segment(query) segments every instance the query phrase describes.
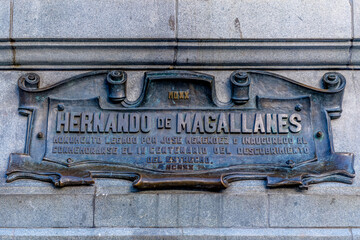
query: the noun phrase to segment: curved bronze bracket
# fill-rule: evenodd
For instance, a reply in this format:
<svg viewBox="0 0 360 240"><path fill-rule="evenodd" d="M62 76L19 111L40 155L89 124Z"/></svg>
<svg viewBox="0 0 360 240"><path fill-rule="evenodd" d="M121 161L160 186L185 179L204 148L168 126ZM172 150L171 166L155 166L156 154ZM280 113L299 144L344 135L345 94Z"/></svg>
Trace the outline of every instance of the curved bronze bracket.
<svg viewBox="0 0 360 240"><path fill-rule="evenodd" d="M126 99L122 104L125 107L138 107L143 101L150 84L156 81L167 81L172 80L183 81L185 80L195 82L203 82L208 84L211 89L211 97L214 104L219 107L228 107L232 106L232 102L223 102L218 99L216 94L215 81L215 77L207 74L188 71L178 70L167 70L169 71L149 72L145 73L144 81L142 90L139 98L134 101L130 101Z"/></svg>

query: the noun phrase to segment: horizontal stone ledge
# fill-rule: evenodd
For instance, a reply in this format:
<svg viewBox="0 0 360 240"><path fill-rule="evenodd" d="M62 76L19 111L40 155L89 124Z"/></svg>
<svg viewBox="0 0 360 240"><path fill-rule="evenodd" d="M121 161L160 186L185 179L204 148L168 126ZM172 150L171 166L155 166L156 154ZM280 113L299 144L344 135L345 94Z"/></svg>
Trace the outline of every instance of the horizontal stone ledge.
<svg viewBox="0 0 360 240"><path fill-rule="evenodd" d="M147 66L174 67L208 66L213 67L219 66L233 68L239 67L264 66L269 68L290 67L315 67L324 66L338 68L349 67L352 47L351 40L288 40L280 39L275 41L267 39L261 40L208 40L204 39L190 40L159 39L155 40L145 39L140 40L132 39L125 40L113 39L101 40L97 39L76 39L70 40L52 39L32 40L17 39L10 41L0 41L0 68L7 69L32 68L54 68L58 67L71 69L76 68L107 68L111 66L136 66L140 68L147 68ZM354 60L353 64L360 65L359 61Z"/></svg>
<svg viewBox="0 0 360 240"><path fill-rule="evenodd" d="M215 239L260 240L298 240L302 239L313 240L327 239L334 240L348 240L352 239L352 235L349 229L322 229L306 228L302 229L262 228L251 229L233 228L67 228L63 229L45 228L30 229L18 228L6 229L0 229L0 238L23 239L29 240L36 239L47 239L51 238L62 239L75 239L80 240L84 239L88 240L95 239L167 239L183 239L210 240Z"/></svg>
<svg viewBox="0 0 360 240"><path fill-rule="evenodd" d="M351 49L351 64L354 65L360 65L360 39L357 39L353 41Z"/></svg>
<svg viewBox="0 0 360 240"><path fill-rule="evenodd" d="M10 195L14 196L21 195L29 196L34 195L94 195L99 196L116 195L120 197L123 195L151 195L155 194L162 195L167 195L171 194L180 195L188 195L205 194L214 196L219 194L226 195L255 195L259 194L261 197L263 194L282 195L317 196L353 196L355 197L360 195L360 184L357 180L352 185L340 183L324 183L313 185L306 190L300 190L296 187L290 188L267 188L264 180L251 180L234 182L230 184L228 188L220 192L211 192L203 190L189 190L185 189L181 190L154 190L140 191L134 188L132 182L130 181L119 179L106 179L98 178L93 186L77 186L61 188L56 188L50 183L38 181L18 180L7 184L3 178L0 184L0 195L3 196Z"/></svg>
<svg viewBox="0 0 360 240"><path fill-rule="evenodd" d="M117 64L93 65L73 65L69 64L63 65L40 65L0 65L0 70L6 71L10 70L29 71L36 71L40 70L53 71L62 70L77 71L100 70L116 70L120 69L125 70L139 70L143 69L150 70L192 70L196 71L213 70L262 70L267 71L300 70L306 70L304 71L313 70L341 71L344 70L360 70L360 65L305 65L280 66L262 65L237 65L225 66L215 65L211 66L209 65L181 66L169 64L165 65L134 64L132 65Z"/></svg>
<svg viewBox="0 0 360 240"><path fill-rule="evenodd" d="M233 65L244 66L260 66L264 65L271 66L305 66L328 65L349 65L351 41L335 41L307 40L299 41L293 40L289 41L285 40L279 40L277 41L187 41L179 42L177 53L177 65L214 65L229 66Z"/></svg>

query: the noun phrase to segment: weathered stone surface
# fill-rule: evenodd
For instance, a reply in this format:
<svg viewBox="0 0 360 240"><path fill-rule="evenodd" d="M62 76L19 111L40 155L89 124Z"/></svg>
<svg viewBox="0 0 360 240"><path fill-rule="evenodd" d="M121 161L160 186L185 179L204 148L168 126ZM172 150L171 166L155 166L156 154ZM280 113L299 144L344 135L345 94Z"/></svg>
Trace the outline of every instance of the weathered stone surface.
<svg viewBox="0 0 360 240"><path fill-rule="evenodd" d="M360 1L358 0L352 0L353 8L353 20L354 34L354 38L360 38Z"/></svg>
<svg viewBox="0 0 360 240"><path fill-rule="evenodd" d="M0 66L4 65L8 65L12 64L13 61L11 48L9 43L10 31L10 1L8 0L0 0Z"/></svg>
<svg viewBox="0 0 360 240"><path fill-rule="evenodd" d="M0 0L0 24L0 39L8 39L10 35L10 1L8 0Z"/></svg>
<svg viewBox="0 0 360 240"><path fill-rule="evenodd" d="M351 6L348 0L322 0L314 2L300 1L293 0L289 1L285 4L282 0L270 1L262 0L254 2L249 0L233 1L234 0L219 1L213 0L205 1L179 0L179 27L179 38L187 38L191 39L198 38L210 38L221 39L225 38L238 39L284 38L310 38L314 39L319 38L331 39L342 38L348 39L351 38Z"/></svg>
<svg viewBox="0 0 360 240"><path fill-rule="evenodd" d="M227 228L151 228L89 228L49 229L50 228L41 229L22 229L16 228L14 229L0 229L0 239L34 240L53 239L58 240L62 239L71 240L94 240L104 239L108 240L119 239L123 240L144 239L148 240L157 239L172 240L176 239L213 240L299 240L303 239L312 240L351 240L351 232L347 229L273 229L265 228L249 229Z"/></svg>
<svg viewBox="0 0 360 240"><path fill-rule="evenodd" d="M175 38L175 0L169 0L162 1L156 0L133 0L129 1L125 0L119 1L107 0L99 2L97 1L65 0L59 1L45 1L38 0L29 2L25 0L14 0L14 18L13 37L16 38Z"/></svg>
<svg viewBox="0 0 360 240"><path fill-rule="evenodd" d="M0 108L0 125L2 126L0 129L0 140L1 144L0 153L0 183L5 181L4 175L7 167L8 163L9 156L11 152L18 153L24 153L25 140L27 125L27 119L18 115L17 109L8 109Z"/></svg>
<svg viewBox="0 0 360 240"><path fill-rule="evenodd" d="M352 61L351 63L355 65L359 65L360 63L360 1L358 0L354 0L352 1L353 7L353 19L354 37L355 39L353 43L352 54Z"/></svg>
<svg viewBox="0 0 360 240"><path fill-rule="evenodd" d="M354 0L352 1L351 1L353 5L353 19L354 37L353 46L351 52L351 63L356 66L359 66L360 64L360 1L358 0Z"/></svg>
<svg viewBox="0 0 360 240"><path fill-rule="evenodd" d="M152 194L140 194L118 195L103 195L98 193L95 202L95 210L94 221L96 227L109 226L118 226L125 227L123 226L138 227L152 227L158 224L157 212L158 202L158 195Z"/></svg>
<svg viewBox="0 0 360 240"><path fill-rule="evenodd" d="M5 173L8 163L9 156L11 152L17 152L21 153L24 151L26 131L26 126L27 120L25 117L21 117L18 113L18 93L16 80L21 73L7 72L0 72L0 89L1 87L0 96L0 140L1 144L0 147L0 183L5 183Z"/></svg>
<svg viewBox="0 0 360 240"><path fill-rule="evenodd" d="M95 196L95 186L79 186L64 188L54 188L50 183L37 181L20 180L8 183L1 182L0 187L0 195L18 196L23 195L21 196L42 195L46 196L51 195L56 195L77 196L75 195L84 196ZM66 208L66 203L62 206Z"/></svg>
<svg viewBox="0 0 360 240"><path fill-rule="evenodd" d="M0 226L13 228L14 227L65 227L92 227L93 223L93 213L92 209L93 197L92 195L66 195L54 194L52 195L36 194L6 195L2 194L0 198L0 208L2 213L0 216Z"/></svg>
<svg viewBox="0 0 360 240"><path fill-rule="evenodd" d="M298 229L267 228L249 229L239 229L235 228L223 229L196 229L185 229L183 230L185 237L188 233L192 238L185 238L194 240L199 239L209 239L240 240L296 240L305 239L310 240L341 239L351 239L351 232L347 229L310 229L312 228Z"/></svg>
<svg viewBox="0 0 360 240"><path fill-rule="evenodd" d="M179 206L178 210L179 214L179 226L190 227L199 227L203 226L208 227L213 227L220 226L224 224L223 219L222 207L224 204L222 195L213 194L209 195L205 194L195 194L191 195L187 194L182 194L178 196L179 202Z"/></svg>
<svg viewBox="0 0 360 240"><path fill-rule="evenodd" d="M344 227L353 226L357 227L360 226L360 217L358 213L358 210L360 206L360 199L356 196L322 195L285 194L272 194L269 196L270 216L270 227Z"/></svg>
<svg viewBox="0 0 360 240"><path fill-rule="evenodd" d="M16 79L17 79L21 76L21 72L3 71L1 72L0 73L0 86L2 90L0 93L0 109L8 109L13 111L17 111L19 101L18 98L18 92L17 83ZM1 127L0 131L4 129L2 128ZM10 102L9 99L13 99Z"/></svg>
<svg viewBox="0 0 360 240"><path fill-rule="evenodd" d="M354 228L352 230L353 240L360 240L360 229Z"/></svg>
<svg viewBox="0 0 360 240"><path fill-rule="evenodd" d="M171 195L159 193L138 193L118 195L112 195L98 191L95 203L95 227L112 227L116 226L127 227L217 227L264 227L267 223L267 199L266 195L226 195L207 193L209 194L200 194L196 193L190 194L173 194ZM241 209L241 212L233 209Z"/></svg>

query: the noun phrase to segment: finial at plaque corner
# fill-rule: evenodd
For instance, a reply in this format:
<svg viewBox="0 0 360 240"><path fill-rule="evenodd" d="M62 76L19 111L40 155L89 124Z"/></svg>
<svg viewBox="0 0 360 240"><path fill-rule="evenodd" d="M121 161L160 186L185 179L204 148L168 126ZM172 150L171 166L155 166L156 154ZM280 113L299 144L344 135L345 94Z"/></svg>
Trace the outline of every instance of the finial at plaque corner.
<svg viewBox="0 0 360 240"><path fill-rule="evenodd" d="M249 89L251 81L247 73L242 71L236 71L231 74L231 75L230 79L232 88L232 94L231 98L234 103L239 105L247 103L249 100Z"/></svg>
<svg viewBox="0 0 360 240"><path fill-rule="evenodd" d="M39 88L40 82L40 76L38 74L34 73L27 73L24 75L20 77L23 79L23 83L26 88L36 89Z"/></svg>
<svg viewBox="0 0 360 240"><path fill-rule="evenodd" d="M111 101L116 103L121 102L126 98L126 86L127 76L126 72L119 70L115 70L108 73L106 80L109 87L109 89L108 96Z"/></svg>
<svg viewBox="0 0 360 240"><path fill-rule="evenodd" d="M340 73L334 72L328 72L323 75L322 80L323 88L326 89L333 90L339 88L343 87L342 86L345 82L345 78Z"/></svg>

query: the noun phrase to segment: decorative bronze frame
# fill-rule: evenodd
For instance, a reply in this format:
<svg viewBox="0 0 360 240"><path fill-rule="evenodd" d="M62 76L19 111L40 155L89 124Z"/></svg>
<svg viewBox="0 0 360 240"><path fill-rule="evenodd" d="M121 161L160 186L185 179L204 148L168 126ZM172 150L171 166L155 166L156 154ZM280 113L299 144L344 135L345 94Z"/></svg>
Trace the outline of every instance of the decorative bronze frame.
<svg viewBox="0 0 360 240"><path fill-rule="evenodd" d="M231 182L249 179L267 179L267 186L272 187L290 185L298 185L305 188L310 184L329 181L351 183L355 175L353 167L354 157L352 153L334 153L330 120L341 117L343 96L346 80L341 74L333 72L325 74L322 79L323 89L311 87L284 77L272 73L257 71L235 71L230 75L231 91L231 99L227 102L220 101L217 96L214 76L206 74L188 71L172 70L168 71L145 72L141 94L134 102L127 99L127 91L132 90L127 84L127 74L123 71L98 71L82 74L43 88L39 88L40 77L33 73L26 74L19 79L18 83L20 100L19 113L28 118L26 140L24 153L11 153L7 173L7 183L19 179L32 179L51 182L56 186L61 187L72 185L85 185L94 183L94 178L116 178L134 181L133 186L140 189L161 188L193 188L216 189L226 188ZM46 143L48 134L48 118L51 104L57 104L57 111L62 111L66 106L60 102L82 105L85 100L99 105L100 110L125 111L159 111L166 110L213 111L256 111L260 109L259 102L265 100L270 108L273 102L285 102L309 101L309 108L305 110L303 104L294 104L293 111L307 111L311 119L311 124L303 127L312 133L310 137L314 143L312 151L316 154L314 158L295 163L286 155L272 163L234 164L230 166L219 164L211 168L187 172L181 171L157 170L133 165L129 159L126 164L104 161L100 158L95 161L55 161L46 157ZM154 94L167 95L166 88L170 84L177 86L192 86L199 94L199 100L196 96L191 102L170 107L162 101L154 101Z"/></svg>

